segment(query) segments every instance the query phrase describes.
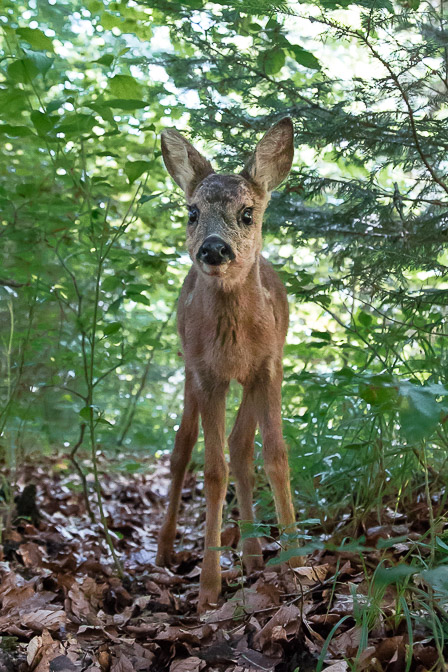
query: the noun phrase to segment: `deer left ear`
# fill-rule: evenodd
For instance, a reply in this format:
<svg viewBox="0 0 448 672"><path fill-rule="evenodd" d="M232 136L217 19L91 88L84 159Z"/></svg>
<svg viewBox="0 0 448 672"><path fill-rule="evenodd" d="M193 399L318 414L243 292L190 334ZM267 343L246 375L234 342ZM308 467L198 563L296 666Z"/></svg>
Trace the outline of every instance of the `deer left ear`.
<svg viewBox="0 0 448 672"><path fill-rule="evenodd" d="M187 197L191 197L195 189L202 180L210 174L214 172L210 162L197 151L194 146L177 131L173 129L165 129L161 135L161 143L162 153L165 165L172 178L183 190Z"/></svg>
<svg viewBox="0 0 448 672"><path fill-rule="evenodd" d="M294 152L294 131L291 118L286 117L273 126L264 136L257 145L252 155L241 173L242 176L263 188L266 192L270 192L278 186L287 176L291 168Z"/></svg>

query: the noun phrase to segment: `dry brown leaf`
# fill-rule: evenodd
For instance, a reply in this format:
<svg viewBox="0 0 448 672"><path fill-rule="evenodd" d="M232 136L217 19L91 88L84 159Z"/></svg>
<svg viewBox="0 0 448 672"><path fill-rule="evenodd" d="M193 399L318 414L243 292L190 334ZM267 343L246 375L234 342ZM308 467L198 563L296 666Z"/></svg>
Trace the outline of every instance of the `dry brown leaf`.
<svg viewBox="0 0 448 672"><path fill-rule="evenodd" d="M113 662L109 672L135 672L135 669L129 658L123 654L120 654L119 658Z"/></svg>
<svg viewBox="0 0 448 672"><path fill-rule="evenodd" d="M329 652L330 650L334 657L342 655L345 657L349 657L354 656L358 648L361 638L361 628L355 625L354 627L342 633L338 636L332 639L329 646Z"/></svg>
<svg viewBox="0 0 448 672"><path fill-rule="evenodd" d="M271 584L264 581L263 576L254 584L254 588L256 588L257 593L260 597L260 600L266 600L266 605L264 607L260 605L260 609L273 605L275 606L280 605L281 597L281 593L277 585Z"/></svg>
<svg viewBox="0 0 448 672"><path fill-rule="evenodd" d="M79 624L79 623L100 624L100 620L97 616L92 605L80 585L76 582L74 582L69 590L65 604L66 610L69 612L71 620ZM88 589L92 587L88 582L92 580L87 578L85 582L87 585Z"/></svg>
<svg viewBox="0 0 448 672"><path fill-rule="evenodd" d="M391 670L399 670L401 665L405 663L406 653L404 640L403 636L394 636L383 640L376 646L376 656L380 662L388 664Z"/></svg>
<svg viewBox="0 0 448 672"><path fill-rule="evenodd" d="M0 597L2 604L2 608L3 614L11 608L17 608L24 602L34 596L35 592L34 587L35 581L30 581L26 582L22 577L12 572L5 576L0 586Z"/></svg>
<svg viewBox="0 0 448 672"><path fill-rule="evenodd" d="M372 658L374 657L376 650L376 646L369 646L362 651L358 659L358 667L360 671L367 670L371 669L372 662Z"/></svg>
<svg viewBox="0 0 448 672"><path fill-rule="evenodd" d="M215 643L208 647L201 650L201 658L207 662L210 666L230 662L234 663L237 660L238 654L222 636Z"/></svg>
<svg viewBox="0 0 448 672"><path fill-rule="evenodd" d="M65 625L67 619L64 611L60 609L56 609L52 610L48 609L42 609L32 613L26 614L22 614L21 618L23 626L31 628L34 632L41 632L45 629L52 631L58 631L62 625Z"/></svg>
<svg viewBox="0 0 448 672"><path fill-rule="evenodd" d="M154 638L157 641L184 642L194 645L200 645L200 640L198 636L195 632L186 630L181 627L177 626L168 626L156 634Z"/></svg>
<svg viewBox="0 0 448 672"><path fill-rule="evenodd" d="M417 643L414 645L413 652L414 657L417 662L423 664L428 670L434 667L438 659L438 653L434 646Z"/></svg>
<svg viewBox="0 0 448 672"><path fill-rule="evenodd" d="M199 672L206 667L206 662L196 657L193 656L186 659L175 659L171 664L170 668L170 672Z"/></svg>
<svg viewBox="0 0 448 672"><path fill-rule="evenodd" d="M274 670L279 662L278 658L273 658L251 649L241 653L238 662L244 672L264 672Z"/></svg>
<svg viewBox="0 0 448 672"><path fill-rule="evenodd" d="M21 544L17 552L22 558L24 565L29 568L36 568L42 566L42 562L46 557L46 553L44 548L33 542L28 542L24 544Z"/></svg>
<svg viewBox="0 0 448 672"><path fill-rule="evenodd" d="M340 616L337 614L326 613L324 614L313 614L307 618L308 621L314 624L333 625L340 620Z"/></svg>
<svg viewBox="0 0 448 672"><path fill-rule="evenodd" d="M281 626L284 630L287 638L297 634L300 628L301 622L301 612L299 608L294 605L287 606L285 605L280 607L274 615L266 624L255 636L253 642L254 647L264 650L271 640L274 628Z"/></svg>
<svg viewBox="0 0 448 672"><path fill-rule="evenodd" d="M293 568L294 574L299 577L301 582L305 585L311 585L315 583L319 583L323 581L328 573L329 565L327 564L320 565L311 567L301 567Z"/></svg>
<svg viewBox="0 0 448 672"><path fill-rule="evenodd" d="M353 596L349 594L346 595L342 594L336 594L334 597L334 601L330 610L330 613L335 614L341 616L353 613Z"/></svg>
<svg viewBox="0 0 448 672"><path fill-rule="evenodd" d="M242 613L242 605L243 603L241 599L238 601L233 598L232 601L225 602L219 609L207 612L200 619L209 624L219 624L222 626L227 621L232 621L238 611Z"/></svg>
<svg viewBox="0 0 448 672"><path fill-rule="evenodd" d="M338 661L337 663L330 665L330 666L323 669L323 672L346 672L348 669L348 663L344 661Z"/></svg>
<svg viewBox="0 0 448 672"><path fill-rule="evenodd" d="M33 672L48 672L50 669L50 663L60 658L67 658L72 667L70 668L59 666L53 672L63 672L74 668L73 664L64 654L65 652L62 643L53 639L53 638L48 630L44 630L42 635L34 637L30 642L27 648L27 662ZM53 664L51 667L54 668Z"/></svg>
<svg viewBox="0 0 448 672"><path fill-rule="evenodd" d="M232 599L232 603L236 606L240 607L245 613L251 613L264 610L279 605L280 602L278 589L272 585L257 581L252 588L242 588L235 593Z"/></svg>
<svg viewBox="0 0 448 672"><path fill-rule="evenodd" d="M37 635L31 639L27 647L27 662L30 667L32 667L36 664L39 652L46 646L50 644L54 641L51 635L48 630L44 630L42 635Z"/></svg>
<svg viewBox="0 0 448 672"><path fill-rule="evenodd" d="M167 570L161 570L160 571L151 573L150 580L161 586L172 586L181 584L183 582L182 578L173 574Z"/></svg>

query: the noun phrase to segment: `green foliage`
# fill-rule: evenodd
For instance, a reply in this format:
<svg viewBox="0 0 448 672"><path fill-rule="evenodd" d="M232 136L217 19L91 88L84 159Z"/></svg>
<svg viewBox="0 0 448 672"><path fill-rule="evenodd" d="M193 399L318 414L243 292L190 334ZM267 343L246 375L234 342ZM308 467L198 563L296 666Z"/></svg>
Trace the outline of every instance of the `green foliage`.
<svg viewBox="0 0 448 672"><path fill-rule="evenodd" d="M172 2L115 3L104 0L53 4L6 0L1 9L0 114L0 240L3 248L0 281L1 404L0 441L4 455L74 447L81 427L93 417L97 444L107 450L160 451L170 448L179 419L182 378L174 316L176 297L188 264L183 246L185 214L180 193L170 183L160 157L159 132L168 125L185 130L223 171L241 167L259 134L274 121L289 114L294 120L297 150L293 170L285 186L273 195L266 219L266 252L277 265L290 295L291 327L285 354L284 414L297 506L332 531L335 517L345 511L350 530L356 529L365 512L398 493L404 504L424 480L427 460L446 478L447 416L447 220L448 188L446 104L447 77L445 9L414 3L320 1L305 4ZM257 501L269 515L270 495L260 486ZM312 533L313 523L307 523L302 533Z"/></svg>
<svg viewBox="0 0 448 672"><path fill-rule="evenodd" d="M356 538L337 549L363 554L366 539L357 535L373 509L381 520L382 503L405 508L423 484L430 503L432 476L438 489L447 476L447 252L448 210L446 9L417 2L312 0L308 3L169 1L122 3L100 0L49 3L26 0L5 0L0 11L0 247L0 446L5 460L16 463L29 452L83 450L90 431L91 449L134 454L121 460L126 472L140 471L139 453L170 450L181 408L182 368L174 316L177 295L188 264L184 249L184 211L181 194L169 181L160 157L159 134L166 125L183 129L223 171L241 168L259 135L274 121L290 114L294 122L297 148L293 170L284 187L273 194L266 218L266 253L275 262L290 295L291 325L285 353L284 430L290 448L292 478L305 546L284 551L280 559L326 548L324 540L312 538L314 529L334 534ZM418 573L440 603L446 602L447 541L433 519L428 534L432 561L426 568L418 553L420 541L401 565L378 567L366 606L360 603L358 623L368 631L379 612L380 596L391 583L399 593L406 624L434 607L426 592L416 593L413 613L403 598L409 576ZM267 522L255 525L255 535L269 535L272 499L258 468L257 504ZM234 410L240 397L232 390L228 405ZM242 530L243 536L254 535L254 526ZM257 440L256 459L260 467L261 446ZM377 544L387 554L389 539ZM194 459L202 462L201 442Z"/></svg>

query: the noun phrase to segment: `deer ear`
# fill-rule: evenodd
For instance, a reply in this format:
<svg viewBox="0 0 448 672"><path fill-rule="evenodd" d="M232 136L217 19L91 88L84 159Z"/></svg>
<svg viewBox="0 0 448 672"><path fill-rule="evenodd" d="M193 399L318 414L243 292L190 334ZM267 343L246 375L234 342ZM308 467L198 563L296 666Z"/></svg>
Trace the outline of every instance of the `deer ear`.
<svg viewBox="0 0 448 672"><path fill-rule="evenodd" d="M242 176L258 185L268 192L276 188L287 176L291 168L294 151L293 137L294 133L292 121L288 116L273 126L264 136L257 145L252 155L241 173Z"/></svg>
<svg viewBox="0 0 448 672"><path fill-rule="evenodd" d="M165 165L169 173L174 180L183 190L188 198L192 195L197 185L208 175L214 172L210 162L206 159L177 131L173 129L167 129L162 132L161 137L161 143L162 153Z"/></svg>

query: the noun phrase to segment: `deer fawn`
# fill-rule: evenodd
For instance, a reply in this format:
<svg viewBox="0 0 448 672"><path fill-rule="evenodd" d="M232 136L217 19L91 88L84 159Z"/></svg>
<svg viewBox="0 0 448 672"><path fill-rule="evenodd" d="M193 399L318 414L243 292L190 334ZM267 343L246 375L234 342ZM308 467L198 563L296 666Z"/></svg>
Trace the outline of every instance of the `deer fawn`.
<svg viewBox="0 0 448 672"><path fill-rule="evenodd" d="M225 403L230 379L236 379L243 387L243 396L235 424L229 438L230 465L234 476L241 520L253 522L254 438L258 424L262 433L264 465L273 491L279 523L289 531L294 529L295 515L291 497L287 451L282 435L281 403L282 353L288 325L288 304L284 287L270 263L261 256L262 240L262 218L272 192L290 172L293 156L293 127L291 119L284 118L270 129L261 140L240 175L217 175L207 160L177 131L170 129L162 132L162 153L167 170L186 195L188 209L187 246L193 264L182 287L178 308L178 328L183 346L185 365L185 387L184 410L171 459L172 482L168 510L159 536L157 560L158 565L169 565L176 532L176 521L185 472L198 436L198 420L201 415L205 444L205 466L206 524L204 556L200 582L199 612L216 606L221 588L220 557L219 550L223 504L226 493L228 472L225 456ZM252 538L243 542L243 557L246 570L251 571L263 567L260 539Z"/></svg>

